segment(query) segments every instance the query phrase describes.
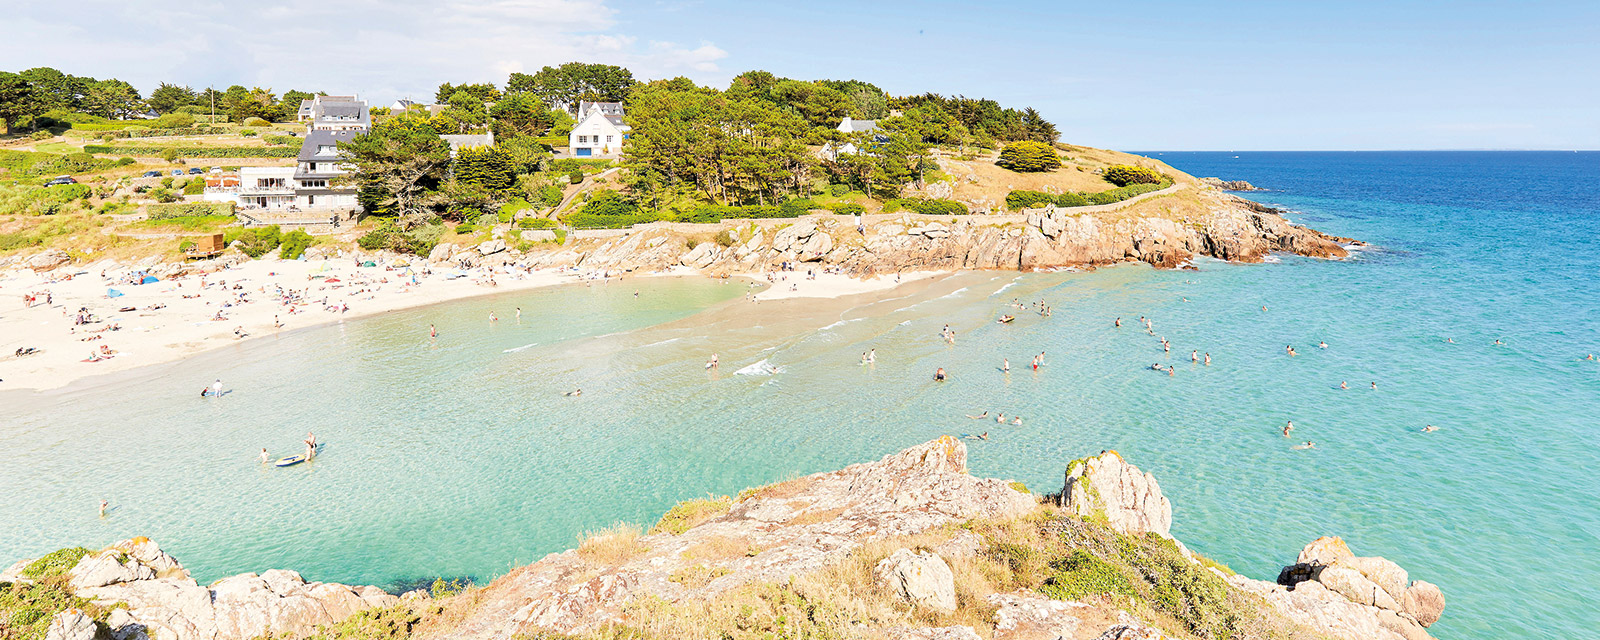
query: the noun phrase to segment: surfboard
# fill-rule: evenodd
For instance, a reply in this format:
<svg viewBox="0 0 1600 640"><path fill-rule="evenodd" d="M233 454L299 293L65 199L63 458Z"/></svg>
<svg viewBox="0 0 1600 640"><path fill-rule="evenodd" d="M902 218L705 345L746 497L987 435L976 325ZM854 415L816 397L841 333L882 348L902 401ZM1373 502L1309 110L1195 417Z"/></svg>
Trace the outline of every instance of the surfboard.
<svg viewBox="0 0 1600 640"><path fill-rule="evenodd" d="M306 459L304 455L295 455L287 457L281 458L274 462L274 466L279 467L285 467L294 465L305 461Z"/></svg>

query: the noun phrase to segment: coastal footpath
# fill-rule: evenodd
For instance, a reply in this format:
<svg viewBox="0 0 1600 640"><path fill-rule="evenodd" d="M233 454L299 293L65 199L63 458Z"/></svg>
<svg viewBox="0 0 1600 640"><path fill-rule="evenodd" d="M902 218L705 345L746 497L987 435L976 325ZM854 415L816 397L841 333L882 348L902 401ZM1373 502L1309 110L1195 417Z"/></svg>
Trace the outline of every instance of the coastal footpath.
<svg viewBox="0 0 1600 640"><path fill-rule="evenodd" d="M1174 508L1153 478L1111 451L1067 463L1060 492L1042 496L1015 482L970 476L965 442L947 436L876 460L724 496L681 502L648 531L623 524L588 536L576 547L514 570L486 586L391 595L374 588L307 582L290 570L243 574L202 586L152 542L138 537L97 551L68 549L0 571L0 622L24 638L144 640L243 640L256 637L399 639L814 637L958 640L1264 638L1423 640L1444 611L1441 591L1384 558L1357 556L1337 537L1312 540L1272 582L1246 578L1190 550L1170 535ZM55 603L22 615L14 602Z"/></svg>

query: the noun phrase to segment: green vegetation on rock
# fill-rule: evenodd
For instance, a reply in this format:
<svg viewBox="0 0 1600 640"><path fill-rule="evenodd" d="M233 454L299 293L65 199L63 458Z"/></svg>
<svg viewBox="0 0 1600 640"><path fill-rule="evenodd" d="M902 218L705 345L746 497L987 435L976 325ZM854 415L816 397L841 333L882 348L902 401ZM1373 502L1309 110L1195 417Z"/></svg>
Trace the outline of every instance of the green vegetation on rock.
<svg viewBox="0 0 1600 640"><path fill-rule="evenodd" d="M63 575L72 569L83 557L91 553L89 549L82 547L74 547L60 549L35 560L24 568L21 573L25 577L37 580Z"/></svg>
<svg viewBox="0 0 1600 640"><path fill-rule="evenodd" d="M666 532L675 535L680 535L689 529L726 512L730 509L733 501L727 496L687 500L679 503L662 516L649 533Z"/></svg>

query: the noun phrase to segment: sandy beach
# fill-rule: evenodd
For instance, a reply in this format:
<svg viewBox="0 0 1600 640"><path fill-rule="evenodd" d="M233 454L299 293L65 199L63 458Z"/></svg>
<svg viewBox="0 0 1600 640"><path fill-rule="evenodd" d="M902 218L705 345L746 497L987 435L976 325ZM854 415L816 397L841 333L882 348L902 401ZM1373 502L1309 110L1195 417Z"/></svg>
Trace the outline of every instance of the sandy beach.
<svg viewBox="0 0 1600 640"><path fill-rule="evenodd" d="M0 273L0 389L55 389L85 378L176 360L255 337L470 297L606 278L608 274L569 269L524 270L516 267L465 270L443 267L436 270L395 262L363 267L348 257L323 260L251 260L210 273L139 284L141 271L126 265L96 264L38 274L23 269ZM936 273L919 272L861 280L834 274L817 274L813 280L803 272L774 272L771 286L753 295L763 301L796 298L830 298L883 290ZM681 267L655 275L697 275L694 270ZM743 275L759 283L770 282L764 273Z"/></svg>

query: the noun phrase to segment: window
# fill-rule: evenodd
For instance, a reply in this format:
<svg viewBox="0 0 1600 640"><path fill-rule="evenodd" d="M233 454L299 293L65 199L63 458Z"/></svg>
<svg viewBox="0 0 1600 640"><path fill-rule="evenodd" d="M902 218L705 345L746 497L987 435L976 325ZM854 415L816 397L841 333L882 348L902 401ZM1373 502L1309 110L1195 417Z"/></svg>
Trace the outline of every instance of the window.
<svg viewBox="0 0 1600 640"><path fill-rule="evenodd" d="M605 138L605 142L609 143L613 141L613 136L608 134Z"/></svg>
<svg viewBox="0 0 1600 640"><path fill-rule="evenodd" d="M315 196L313 195L308 195L307 198L307 204L310 205L314 205L315 203Z"/></svg>
<svg viewBox="0 0 1600 640"><path fill-rule="evenodd" d="M317 162L310 162L308 165L308 171L314 172L317 171Z"/></svg>
<svg viewBox="0 0 1600 640"><path fill-rule="evenodd" d="M577 139L579 144L583 144L587 143L587 136L585 135L580 135Z"/></svg>
<svg viewBox="0 0 1600 640"><path fill-rule="evenodd" d="M332 155L337 153L337 145L319 145L318 148L317 155Z"/></svg>

